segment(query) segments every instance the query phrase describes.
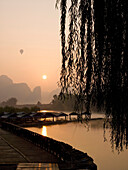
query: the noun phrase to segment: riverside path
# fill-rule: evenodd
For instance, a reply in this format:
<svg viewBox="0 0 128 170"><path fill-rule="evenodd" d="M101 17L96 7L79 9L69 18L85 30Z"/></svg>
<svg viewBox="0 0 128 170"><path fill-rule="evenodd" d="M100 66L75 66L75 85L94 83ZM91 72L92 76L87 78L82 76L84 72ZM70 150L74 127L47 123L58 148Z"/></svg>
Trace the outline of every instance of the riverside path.
<svg viewBox="0 0 128 170"><path fill-rule="evenodd" d="M0 135L0 170L54 170L78 170L82 169L91 170L97 170L97 167L93 161L93 159L87 155L87 153L82 152L74 148L70 145L60 141L57 141L51 138L43 136L34 132L32 132L28 130L14 124L7 122L1 122Z"/></svg>
<svg viewBox="0 0 128 170"><path fill-rule="evenodd" d="M43 150L31 143L11 133L7 131L5 131L0 128L0 170L16 170L14 169L20 170L24 170L22 169L28 170L37 169L35 170L41 169L41 170L45 169L49 170L49 169L53 170L54 168L55 170L59 169L57 164L58 162L57 158L53 155Z"/></svg>

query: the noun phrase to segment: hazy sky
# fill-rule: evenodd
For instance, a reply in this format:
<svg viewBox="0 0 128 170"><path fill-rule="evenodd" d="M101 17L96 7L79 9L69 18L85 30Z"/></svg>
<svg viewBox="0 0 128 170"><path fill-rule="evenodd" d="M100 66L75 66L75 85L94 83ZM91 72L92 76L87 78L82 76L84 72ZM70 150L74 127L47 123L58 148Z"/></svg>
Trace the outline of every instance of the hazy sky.
<svg viewBox="0 0 128 170"><path fill-rule="evenodd" d="M59 78L61 63L60 47L59 16L59 10L55 9L55 0L0 0L0 75L8 75L16 83L25 82L33 89L34 87L39 85L45 91L49 91L53 90L57 88L57 82ZM47 74L47 80L42 80L42 75ZM20 49L24 49L24 53L21 55L19 51Z"/></svg>

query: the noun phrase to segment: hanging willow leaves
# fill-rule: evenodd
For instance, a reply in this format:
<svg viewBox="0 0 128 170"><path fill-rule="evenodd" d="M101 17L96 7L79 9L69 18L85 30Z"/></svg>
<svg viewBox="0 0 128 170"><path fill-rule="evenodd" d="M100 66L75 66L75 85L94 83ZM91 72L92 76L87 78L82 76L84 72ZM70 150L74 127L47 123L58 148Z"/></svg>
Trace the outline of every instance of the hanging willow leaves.
<svg viewBox="0 0 128 170"><path fill-rule="evenodd" d="M62 68L60 82L63 93L68 92L73 92L77 95L79 102L83 102L84 106L89 113L90 109L90 103L96 104L98 108L104 107L107 114L111 114L113 112L117 113L128 112L128 107L127 103L128 99L128 22L128 2L125 0L114 1L106 0L98 0L100 1L92 0L61 0L57 2L60 3L61 17L61 34L62 56ZM67 22L69 21L69 30L66 31L69 32L66 40L65 32L66 24L66 19L68 19ZM66 13L69 14L67 18L66 17Z"/></svg>
<svg viewBox="0 0 128 170"><path fill-rule="evenodd" d="M62 59L62 66L60 82L62 93L75 93L77 100L77 105L75 105L80 112L84 109L88 112L90 112L92 104L97 106L98 109L104 109L107 116L113 118L111 122L112 133L111 136L111 141L113 144L116 140L116 148L122 150L122 142L128 144L128 127L127 123L128 119L128 1L126 0L84 0L57 0L56 4L60 3L61 17L61 31ZM68 36L65 35L66 21L69 22L69 30L67 30Z"/></svg>

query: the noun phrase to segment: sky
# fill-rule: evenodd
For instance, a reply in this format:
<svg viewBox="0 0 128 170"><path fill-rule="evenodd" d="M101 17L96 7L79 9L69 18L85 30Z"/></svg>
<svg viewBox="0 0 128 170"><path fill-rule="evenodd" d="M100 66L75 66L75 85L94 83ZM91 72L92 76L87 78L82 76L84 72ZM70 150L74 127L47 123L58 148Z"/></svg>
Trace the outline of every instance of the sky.
<svg viewBox="0 0 128 170"><path fill-rule="evenodd" d="M55 4L56 0L0 0L0 75L6 75L12 79L16 83L20 83L24 82L28 84L28 85L32 90L36 86L41 86L42 91L51 91L57 88L57 83L59 80L60 70L61 66L60 31L59 32L60 27L59 10L55 9ZM42 79L42 75L47 75L47 79L45 80ZM23 49L24 51L22 55L20 53L20 49Z"/></svg>

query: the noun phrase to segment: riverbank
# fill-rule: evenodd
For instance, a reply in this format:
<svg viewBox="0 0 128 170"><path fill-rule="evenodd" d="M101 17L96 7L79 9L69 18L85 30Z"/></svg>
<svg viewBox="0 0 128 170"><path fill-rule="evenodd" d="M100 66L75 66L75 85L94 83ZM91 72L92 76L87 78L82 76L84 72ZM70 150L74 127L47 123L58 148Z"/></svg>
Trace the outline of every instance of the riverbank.
<svg viewBox="0 0 128 170"><path fill-rule="evenodd" d="M126 149L126 145L122 143L123 149L123 151L119 153L119 149L115 147L116 142L113 138L113 144L111 139L112 135L111 123L106 124L106 128L104 128L104 121L103 119L101 120L92 120L87 123L72 122L72 123L49 126L35 127L29 127L25 129L27 129L42 135L45 135L56 140L64 142L83 152L85 152L92 158L93 158L98 170L127 170L128 168L127 157L128 159L128 149ZM120 138L116 138L116 140L118 139Z"/></svg>
<svg viewBox="0 0 128 170"><path fill-rule="evenodd" d="M16 150L21 154L26 161L31 162L31 161L34 162L41 163L41 160L44 160L40 157L42 156L43 158L45 155L46 154L41 154L41 156L36 152L44 150L43 151L47 152L46 155L50 154L51 155L56 158L51 160L57 162L58 162L59 168L61 170L65 170L67 169L72 170L76 169L81 169L85 168L91 170L97 170L97 166L93 163L93 159L87 155L87 153L82 152L63 142L60 142L48 137L44 136L38 134L20 127L10 123L5 122L1 122L1 126L4 131L4 132L8 133L7 137L5 140L5 141L10 140L12 141L10 146L17 146L13 148L17 148ZM28 146L25 146L25 144L24 140L28 143ZM52 162L51 161L48 157L46 161ZM38 147L37 151L33 149L36 147ZM25 149L23 149L21 153L21 150L23 148ZM29 145L29 142L30 143L32 144ZM35 155L33 154L37 154L37 156ZM12 162L11 160L10 158L10 162ZM10 137L8 136L11 135Z"/></svg>
<svg viewBox="0 0 128 170"><path fill-rule="evenodd" d="M70 123L75 122L79 122L83 123L84 122L85 123L96 120L104 120L104 118L94 118L90 119L84 119L80 121L78 119L66 120L51 121L42 121L28 122L23 122L19 124L18 125L22 127L39 127L53 125L57 125Z"/></svg>

